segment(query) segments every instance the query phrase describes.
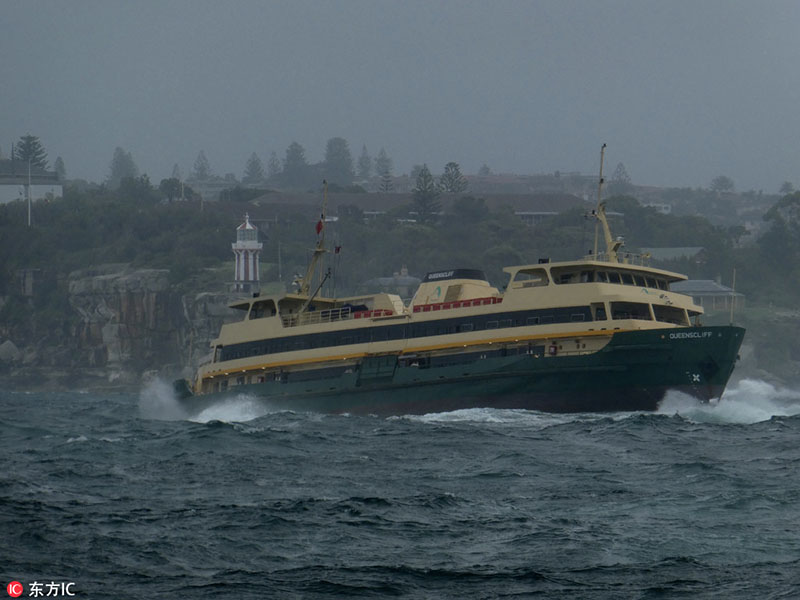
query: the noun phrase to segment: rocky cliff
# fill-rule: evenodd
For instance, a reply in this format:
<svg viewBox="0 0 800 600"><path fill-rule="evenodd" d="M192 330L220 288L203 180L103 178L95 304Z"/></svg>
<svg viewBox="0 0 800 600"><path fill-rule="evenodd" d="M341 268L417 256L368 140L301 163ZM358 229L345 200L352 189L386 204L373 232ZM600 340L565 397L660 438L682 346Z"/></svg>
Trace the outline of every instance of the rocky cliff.
<svg viewBox="0 0 800 600"><path fill-rule="evenodd" d="M133 269L115 263L69 273L66 284L69 305L73 313L70 326L45 336L34 336L27 330L6 331L0 338L0 364L4 365L4 375L17 387L50 387L103 385L122 388L137 387L145 377L157 374L166 378L189 375L200 361L209 354L209 343L217 334L222 323L237 317L226 305L237 296L224 293L192 292L183 294L172 287L167 269Z"/></svg>

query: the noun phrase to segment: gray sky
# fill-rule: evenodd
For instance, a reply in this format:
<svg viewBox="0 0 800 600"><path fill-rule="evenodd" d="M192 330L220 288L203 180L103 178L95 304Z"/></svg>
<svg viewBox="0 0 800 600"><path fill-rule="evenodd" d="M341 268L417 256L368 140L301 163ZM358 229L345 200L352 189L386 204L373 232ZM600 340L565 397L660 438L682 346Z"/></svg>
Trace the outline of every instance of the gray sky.
<svg viewBox="0 0 800 600"><path fill-rule="evenodd" d="M41 138L51 161L62 155L70 177L104 180L116 145L126 149L154 183L169 176L176 162L187 175L202 148L217 175L232 172L241 177L247 157L255 151L265 163L272 150L282 159L291 141L302 143L311 162L322 160L327 139L338 135L348 140L355 159L364 143L373 157L383 145L400 173L424 161L437 173L452 159L470 174L486 163L496 172L545 173L557 170L596 173L600 144L607 142L608 175L620 161L636 183L666 186L707 186L715 175L731 176L739 190L758 189L774 193L785 179L800 187L800 36L800 3L795 0L746 1L728 0L389 1L139 0L57 1L3 0L0 12L0 148L7 157L11 143L28 132Z"/></svg>

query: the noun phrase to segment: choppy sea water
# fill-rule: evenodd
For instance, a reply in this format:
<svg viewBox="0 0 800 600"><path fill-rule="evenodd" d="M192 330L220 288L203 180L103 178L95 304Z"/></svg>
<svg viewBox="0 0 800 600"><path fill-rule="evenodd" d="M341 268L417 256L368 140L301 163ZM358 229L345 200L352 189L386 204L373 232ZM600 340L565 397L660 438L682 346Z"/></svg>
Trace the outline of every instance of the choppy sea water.
<svg viewBox="0 0 800 600"><path fill-rule="evenodd" d="M411 417L381 418L278 412L251 397L238 397L193 416L182 412L163 384L150 384L138 396L85 393L35 394L0 392L0 562L4 585L18 580L27 598L38 585L73 585L49 597L102 598L319 598L342 597L483 598L799 598L800 587L800 393L751 379L734 384L719 403L704 406L678 394L668 397L658 413L553 415L515 410L470 410Z"/></svg>

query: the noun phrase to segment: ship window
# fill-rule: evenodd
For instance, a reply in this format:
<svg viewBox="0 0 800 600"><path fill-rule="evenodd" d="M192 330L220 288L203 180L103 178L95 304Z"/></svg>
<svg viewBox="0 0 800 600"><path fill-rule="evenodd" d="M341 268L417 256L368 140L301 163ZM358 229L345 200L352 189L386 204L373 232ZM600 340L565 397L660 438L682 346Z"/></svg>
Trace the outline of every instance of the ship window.
<svg viewBox="0 0 800 600"><path fill-rule="evenodd" d="M539 317L528 317L526 321L527 326L528 325L538 325L539 323Z"/></svg>
<svg viewBox="0 0 800 600"><path fill-rule="evenodd" d="M541 324L549 324L554 323L555 320L553 315L549 315L543 315L541 318Z"/></svg>
<svg viewBox="0 0 800 600"><path fill-rule="evenodd" d="M511 327L512 325L512 320L510 319L504 319L500 321L499 326L502 328Z"/></svg>
<svg viewBox="0 0 800 600"><path fill-rule="evenodd" d="M592 308L594 312L594 320L605 320L607 319L605 307L602 303L592 304Z"/></svg>
<svg viewBox="0 0 800 600"><path fill-rule="evenodd" d="M245 377L243 376L238 376L236 379L236 385L244 385L245 381Z"/></svg>
<svg viewBox="0 0 800 600"><path fill-rule="evenodd" d="M593 272L591 271L583 271L581 274L581 281L582 283L591 282L593 281Z"/></svg>
<svg viewBox="0 0 800 600"><path fill-rule="evenodd" d="M653 308L656 320L680 325L689 325L688 320L684 309L673 306L655 305L654 303Z"/></svg>
<svg viewBox="0 0 800 600"><path fill-rule="evenodd" d="M275 304L273 300L266 300L264 301L259 301L254 303L250 311L249 319L258 319L276 315Z"/></svg>
<svg viewBox="0 0 800 600"><path fill-rule="evenodd" d="M643 277L639 275L635 275L634 277L636 282L636 285L641 287L645 287L646 285L644 277Z"/></svg>
<svg viewBox="0 0 800 600"><path fill-rule="evenodd" d="M493 329L498 328L498 321L491 321L487 322L487 329Z"/></svg>
<svg viewBox="0 0 800 600"><path fill-rule="evenodd" d="M598 273L597 271L597 281L602 282L608 282L608 275L607 273L603 271L599 271Z"/></svg>
<svg viewBox="0 0 800 600"><path fill-rule="evenodd" d="M543 269L536 269L534 270L517 272L514 277L514 282L519 283L519 287L533 287L546 286L548 283L547 271Z"/></svg>
<svg viewBox="0 0 800 600"><path fill-rule="evenodd" d="M472 323L463 323L459 325L459 331L462 332L466 332L473 331L474 327Z"/></svg>
<svg viewBox="0 0 800 600"><path fill-rule="evenodd" d="M575 313L571 315L570 320L573 322L577 322L584 321L585 319L585 314Z"/></svg>
<svg viewBox="0 0 800 600"><path fill-rule="evenodd" d="M643 303L621 302L611 302L611 308L612 318L616 320L623 319L629 319L652 320L649 309L649 305Z"/></svg>
<svg viewBox="0 0 800 600"><path fill-rule="evenodd" d="M668 286L666 281L662 279L658 279L657 281L658 285L658 288L662 290L668 290Z"/></svg>
<svg viewBox="0 0 800 600"><path fill-rule="evenodd" d="M646 277L647 287L652 288L657 288L657 284L655 279L650 277Z"/></svg>
<svg viewBox="0 0 800 600"><path fill-rule="evenodd" d="M632 275L629 273L622 273L621 275L622 283L626 285L634 285L634 281Z"/></svg>
<svg viewBox="0 0 800 600"><path fill-rule="evenodd" d="M620 284L621 283L620 278L620 274L616 272L609 272L608 274L608 278L610 283Z"/></svg>

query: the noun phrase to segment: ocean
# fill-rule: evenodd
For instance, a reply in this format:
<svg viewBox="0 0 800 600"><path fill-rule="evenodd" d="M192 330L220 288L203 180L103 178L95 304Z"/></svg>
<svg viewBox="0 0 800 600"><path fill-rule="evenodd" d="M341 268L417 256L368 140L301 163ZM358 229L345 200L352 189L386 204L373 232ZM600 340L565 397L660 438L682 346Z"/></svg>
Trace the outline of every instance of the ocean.
<svg viewBox="0 0 800 600"><path fill-rule="evenodd" d="M253 398L238 396L198 414L183 414L164 383L153 381L136 394L0 392L0 563L7 594L26 597L145 599L184 598L609 598L800 598L800 393L754 379L732 384L722 400L706 406L677 394L668 396L658 413L556 415L516 410L474 410L390 418L279 412Z"/></svg>

